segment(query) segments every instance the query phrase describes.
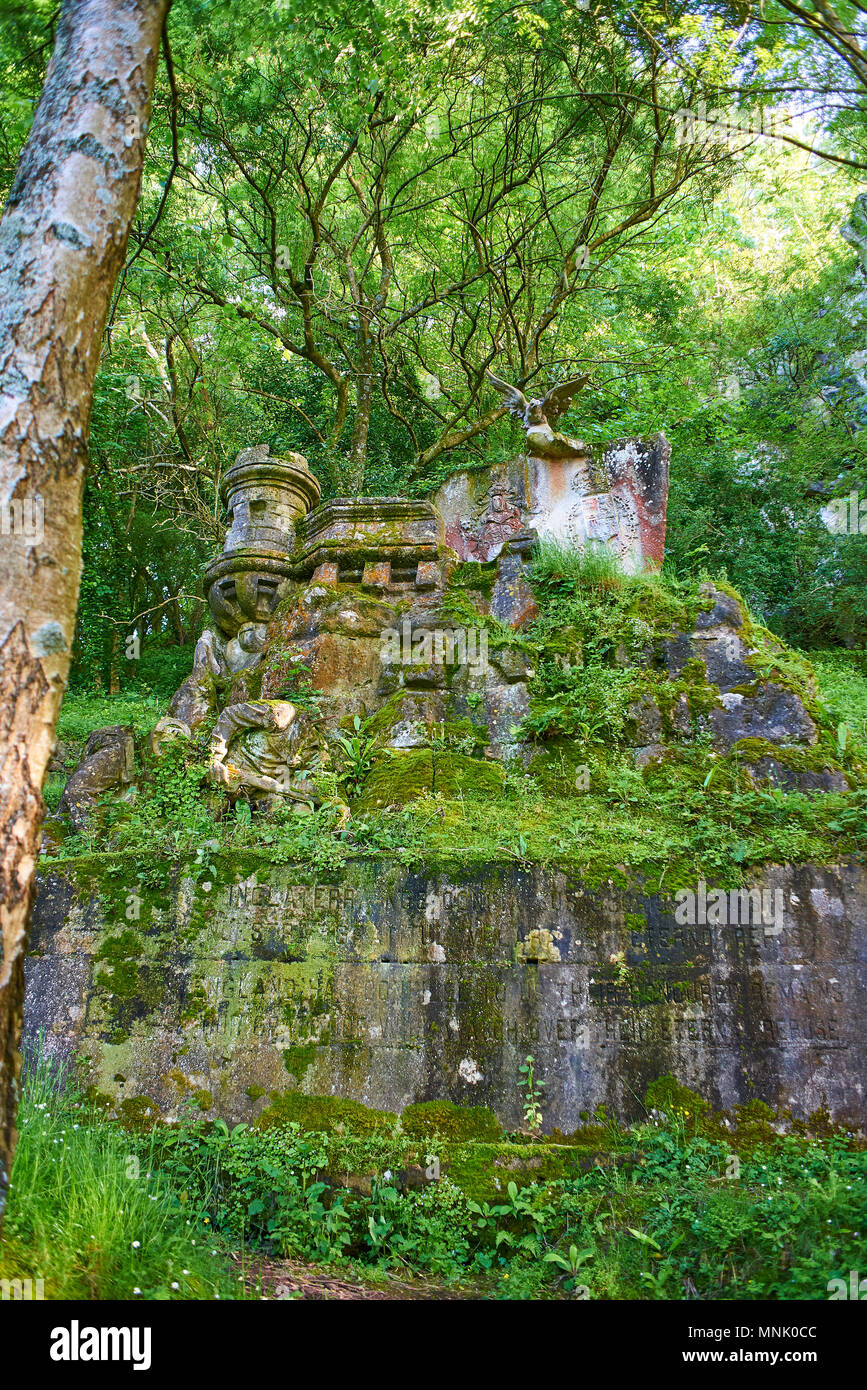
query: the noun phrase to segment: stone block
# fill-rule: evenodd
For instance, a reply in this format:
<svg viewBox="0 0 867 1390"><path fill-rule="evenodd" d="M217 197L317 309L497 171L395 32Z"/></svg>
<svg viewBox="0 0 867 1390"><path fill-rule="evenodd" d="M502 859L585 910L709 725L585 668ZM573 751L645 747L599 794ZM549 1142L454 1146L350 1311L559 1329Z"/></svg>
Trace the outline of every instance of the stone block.
<svg viewBox="0 0 867 1390"><path fill-rule="evenodd" d="M579 549L595 541L611 548L627 571L640 571L648 565L659 568L664 556L670 446L663 434L647 439L625 439L595 450L572 440L572 452L566 457L534 457L532 451L505 464L456 473L442 485L432 499L444 520L446 542L462 561L490 562L527 527Z"/></svg>
<svg viewBox="0 0 867 1390"><path fill-rule="evenodd" d="M296 526L296 548L292 558L293 573L300 579L308 575L319 565L330 560L340 561L341 568L360 570L369 562L389 561L401 568L412 569L423 561L435 561L440 557L444 539L443 520L429 501L396 497L364 497L360 498L333 498L319 506Z"/></svg>
<svg viewBox="0 0 867 1390"><path fill-rule="evenodd" d="M442 581L441 567L436 561L423 561L418 564L415 579L415 587L422 590L429 590L441 587Z"/></svg>
<svg viewBox="0 0 867 1390"><path fill-rule="evenodd" d="M490 1109L508 1130L522 1122L522 1098L515 1084L516 1060L532 1052L545 1085L544 1125L569 1133L600 1103L621 1119L646 1118L640 1099L652 1081L669 1074L725 1108L756 1099L804 1118L821 1106L853 1129L867 1120L863 1080L867 1066L863 966L867 944L867 871L857 863L776 867L753 873L749 888L726 895L722 921L708 910L712 887L695 876L692 924L679 920L676 891L647 884L629 890L582 883L578 874L509 861L428 872L383 859L380 872L353 863L318 874L308 865L277 864L220 884L191 877L184 895L170 894L159 908L159 935L144 934L142 995L108 997L95 980L94 957L108 937L117 940L117 917L97 894L84 908L73 875L59 866L41 879L32 919L24 1036L33 1043L41 1032L56 1055L89 1054L97 1088L122 1100L124 1092L151 1096L165 1121L181 1113L177 1066L214 1094L214 1112L229 1123L250 1122L257 1113L251 1093L286 1092L286 1053L304 1070L305 1104L316 1107L313 1097L341 1098L392 1112L431 1098ZM440 769L441 755L422 749L393 754L371 782L372 805L400 804L443 783L497 771L468 758ZM640 985L613 968L625 948L641 964ZM190 936L190 914L209 923Z"/></svg>
<svg viewBox="0 0 867 1390"><path fill-rule="evenodd" d="M374 590L383 590L389 587L391 580L391 565L389 561L368 561L364 567L362 578L362 587Z"/></svg>
<svg viewBox="0 0 867 1390"><path fill-rule="evenodd" d="M322 562L314 571L311 580L311 585L318 585L326 587L336 587L338 583L338 578L339 568L337 562Z"/></svg>
<svg viewBox="0 0 867 1390"><path fill-rule="evenodd" d="M538 616L538 607L532 588L524 574L525 566L537 538L536 531L526 528L517 532L504 544L497 561L497 576L491 595L490 614L499 621L518 630L524 628Z"/></svg>

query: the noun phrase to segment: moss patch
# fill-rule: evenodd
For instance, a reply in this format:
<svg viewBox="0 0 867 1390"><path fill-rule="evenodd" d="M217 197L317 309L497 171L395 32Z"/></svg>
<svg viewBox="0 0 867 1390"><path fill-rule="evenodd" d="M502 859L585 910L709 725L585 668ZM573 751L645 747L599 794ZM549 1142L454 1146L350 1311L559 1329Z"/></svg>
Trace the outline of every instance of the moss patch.
<svg viewBox="0 0 867 1390"><path fill-rule="evenodd" d="M293 1046L283 1050L283 1059L286 1070L301 1081L306 1071L315 1062L319 1048L327 1040L321 1037L317 1042L302 1046Z"/></svg>
<svg viewBox="0 0 867 1390"><path fill-rule="evenodd" d="M118 1120L122 1127L133 1133L146 1132L154 1127L160 1120L161 1110L156 1101L148 1095L141 1094L122 1100L116 1107Z"/></svg>
<svg viewBox="0 0 867 1390"><path fill-rule="evenodd" d="M267 1129L293 1122L300 1124L303 1129L327 1134L349 1132L368 1134L392 1131L397 1124L398 1115L365 1106L359 1102L331 1096L308 1096L298 1091L276 1092L269 1093L270 1104L256 1120L256 1128Z"/></svg>
<svg viewBox="0 0 867 1390"><path fill-rule="evenodd" d="M502 1132L501 1125L492 1111L484 1107L460 1106L446 1099L414 1104L406 1107L401 1113L401 1127L409 1137L423 1139L440 1136L454 1140L497 1140Z"/></svg>
<svg viewBox="0 0 867 1390"><path fill-rule="evenodd" d="M356 805L359 811L371 810L385 806L401 806L433 792L434 780L433 753L429 748L391 752L378 760L367 777L363 792Z"/></svg>

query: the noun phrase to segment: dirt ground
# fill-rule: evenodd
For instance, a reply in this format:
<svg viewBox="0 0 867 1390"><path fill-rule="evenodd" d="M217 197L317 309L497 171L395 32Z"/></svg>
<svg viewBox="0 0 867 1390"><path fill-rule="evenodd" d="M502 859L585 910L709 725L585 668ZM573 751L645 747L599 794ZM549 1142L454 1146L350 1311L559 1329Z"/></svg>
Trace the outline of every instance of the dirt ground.
<svg viewBox="0 0 867 1390"><path fill-rule="evenodd" d="M316 1266L288 1259L280 1260L256 1259L245 1264L236 1256L235 1262L249 1292L266 1300L398 1300L407 1301L430 1300L456 1300L481 1296L466 1290L459 1290L417 1280L407 1281L388 1275L384 1281L373 1284L347 1276L339 1277Z"/></svg>

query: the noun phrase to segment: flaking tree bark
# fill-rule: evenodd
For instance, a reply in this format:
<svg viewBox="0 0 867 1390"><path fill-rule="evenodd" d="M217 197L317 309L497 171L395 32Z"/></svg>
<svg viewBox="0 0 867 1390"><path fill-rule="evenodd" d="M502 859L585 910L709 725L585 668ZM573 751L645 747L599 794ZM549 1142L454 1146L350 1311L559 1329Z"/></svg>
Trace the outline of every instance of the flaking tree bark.
<svg viewBox="0 0 867 1390"><path fill-rule="evenodd" d="M44 809L40 789L56 737L56 722L69 671L81 566L81 503L94 379L112 290L123 262L140 188L144 147L162 31L170 0L64 0L55 46L34 120L0 224L0 504L3 536L0 572L0 1221L3 1213L15 1144L27 926Z"/></svg>

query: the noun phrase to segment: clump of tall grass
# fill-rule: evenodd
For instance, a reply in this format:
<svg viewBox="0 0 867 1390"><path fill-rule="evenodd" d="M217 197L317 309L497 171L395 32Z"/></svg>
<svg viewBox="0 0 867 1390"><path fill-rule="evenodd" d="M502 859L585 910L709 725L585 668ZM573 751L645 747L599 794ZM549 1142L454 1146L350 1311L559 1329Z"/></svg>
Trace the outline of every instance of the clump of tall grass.
<svg viewBox="0 0 867 1390"><path fill-rule="evenodd" d="M148 1161L147 1150L89 1104L70 1069L53 1063L40 1051L27 1062L18 1121L19 1135L0 1247L0 1278L42 1280L46 1299L103 1300L236 1298L243 1287L227 1270L225 1256L216 1246L209 1225L197 1210L187 1210L183 1193L168 1188Z"/></svg>
<svg viewBox="0 0 867 1390"><path fill-rule="evenodd" d="M590 589L600 591L630 589L658 582L656 576L648 573L632 574L624 569L618 556L601 542L591 542L581 549L552 537L544 536L539 539L533 553L531 576L540 585L550 584L575 589Z"/></svg>

